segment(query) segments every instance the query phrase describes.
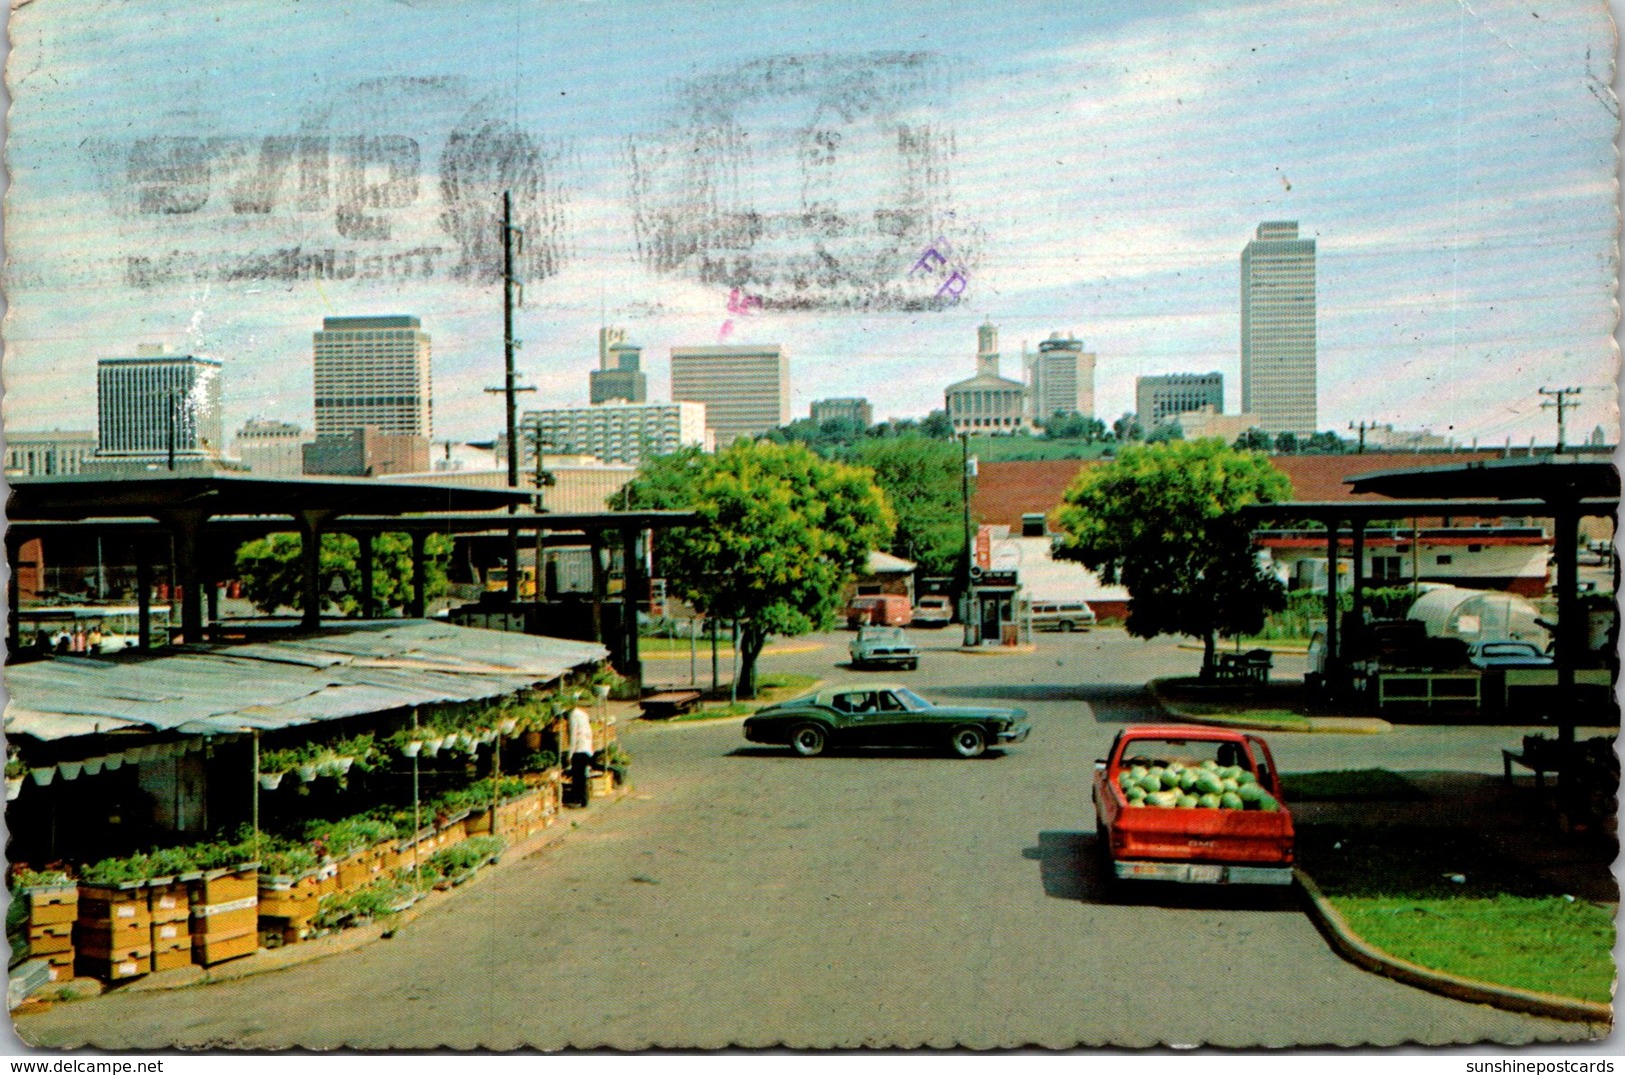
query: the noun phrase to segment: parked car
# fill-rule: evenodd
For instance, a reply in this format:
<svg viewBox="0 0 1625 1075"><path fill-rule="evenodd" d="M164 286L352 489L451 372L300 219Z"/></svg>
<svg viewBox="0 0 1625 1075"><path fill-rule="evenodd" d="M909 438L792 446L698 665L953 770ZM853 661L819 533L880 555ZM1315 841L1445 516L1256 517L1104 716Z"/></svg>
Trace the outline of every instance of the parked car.
<svg viewBox="0 0 1625 1075"><path fill-rule="evenodd" d="M955 611L950 597L943 595L928 595L920 597L913 609L912 620L914 625L922 627L945 627L953 621Z"/></svg>
<svg viewBox="0 0 1625 1075"><path fill-rule="evenodd" d="M912 610L909 600L905 595L864 595L853 598L846 610L846 620L849 628L854 629L866 624L898 626L908 625L912 618Z"/></svg>
<svg viewBox="0 0 1625 1075"><path fill-rule="evenodd" d="M909 640L901 628L892 626L862 626L849 648L852 667L878 666L897 667L912 670L918 667L919 651Z"/></svg>
<svg viewBox="0 0 1625 1075"><path fill-rule="evenodd" d="M833 746L907 746L943 748L960 757L973 758L982 755L988 748L1024 742L1032 730L1022 709L979 706L938 706L903 686L849 683L762 708L744 722L744 736L751 742L789 746L796 754L808 757L821 754Z"/></svg>
<svg viewBox="0 0 1625 1075"><path fill-rule="evenodd" d="M1096 624L1096 614L1085 601L1053 601L1039 600L1031 603L1031 622L1034 629L1063 631L1088 630Z"/></svg>
<svg viewBox="0 0 1625 1075"><path fill-rule="evenodd" d="M1532 642L1517 640L1481 640L1468 644L1467 662L1475 668L1507 667L1546 667L1553 664L1553 659Z"/></svg>

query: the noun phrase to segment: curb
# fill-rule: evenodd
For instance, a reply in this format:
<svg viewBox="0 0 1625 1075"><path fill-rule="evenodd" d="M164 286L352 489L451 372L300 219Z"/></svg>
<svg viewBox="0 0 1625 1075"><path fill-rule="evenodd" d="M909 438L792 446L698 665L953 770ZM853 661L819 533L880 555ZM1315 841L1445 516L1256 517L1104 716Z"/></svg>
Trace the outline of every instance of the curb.
<svg viewBox="0 0 1625 1075"><path fill-rule="evenodd" d="M1251 720L1244 716L1212 715L1198 715L1182 710L1168 700L1159 686L1164 681L1159 678L1147 682L1146 689L1158 706L1173 719L1183 722L1258 731L1305 734L1382 734L1392 731L1392 724L1379 718L1302 717L1303 726L1288 726L1278 722Z"/></svg>
<svg viewBox="0 0 1625 1075"><path fill-rule="evenodd" d="M441 909L467 888L482 883L505 861L529 858L563 841L580 822L594 818L596 811L560 813L552 826L504 849L498 863L479 872L463 886L444 891L432 891L389 923L375 922L318 938L269 949L258 949L249 956L208 967L192 965L146 975L112 989L103 989L101 994L152 993L213 984L278 972L348 952L393 936L421 917ZM599 796L595 801L606 806L615 804L631 792L631 786L625 784L609 796ZM26 1015L26 1006L19 1006L12 1014ZM71 988L73 980L59 984ZM61 1002L47 997L52 1004Z"/></svg>
<svg viewBox="0 0 1625 1075"><path fill-rule="evenodd" d="M1421 966L1393 955L1367 942L1356 933L1309 876L1300 869L1294 869L1295 878L1309 899L1317 925L1336 951L1346 959L1366 970L1389 977L1410 985L1466 1002L1492 1005L1499 1008L1565 1021L1595 1023L1612 1026L1613 1010L1611 1005L1488 983Z"/></svg>
<svg viewBox="0 0 1625 1075"><path fill-rule="evenodd" d="M1036 643L1027 643L1011 646L1002 645L983 647L968 647L962 646L950 651L973 656L1002 656L1032 653L1037 651L1038 647Z"/></svg>

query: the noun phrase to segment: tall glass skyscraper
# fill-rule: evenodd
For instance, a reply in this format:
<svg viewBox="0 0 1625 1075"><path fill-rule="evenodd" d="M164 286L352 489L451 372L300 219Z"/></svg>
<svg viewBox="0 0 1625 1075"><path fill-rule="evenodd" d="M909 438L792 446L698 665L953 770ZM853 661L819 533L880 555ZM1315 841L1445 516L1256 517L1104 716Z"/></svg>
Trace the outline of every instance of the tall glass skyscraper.
<svg viewBox="0 0 1625 1075"><path fill-rule="evenodd" d="M1241 410L1256 417L1258 427L1269 433L1292 432L1301 436L1317 432L1316 241L1299 238L1297 221L1262 222L1241 255Z"/></svg>

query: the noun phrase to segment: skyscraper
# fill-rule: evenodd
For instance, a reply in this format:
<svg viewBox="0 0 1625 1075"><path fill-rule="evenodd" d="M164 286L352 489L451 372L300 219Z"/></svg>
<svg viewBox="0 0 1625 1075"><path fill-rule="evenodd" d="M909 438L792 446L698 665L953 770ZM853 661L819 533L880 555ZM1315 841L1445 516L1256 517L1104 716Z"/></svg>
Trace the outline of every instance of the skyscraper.
<svg viewBox="0 0 1625 1075"><path fill-rule="evenodd" d="M1314 239L1299 239L1296 221L1262 222L1241 255L1241 411L1257 416L1259 428L1269 433L1292 432L1301 436L1314 433L1317 427L1316 244Z"/></svg>
<svg viewBox="0 0 1625 1075"><path fill-rule="evenodd" d="M427 438L432 436L432 390L430 368L430 337L422 331L416 316L388 316L324 318L322 330L314 334L315 433L319 437L348 435L355 429L366 427L385 433L411 434Z"/></svg>
<svg viewBox="0 0 1625 1075"><path fill-rule="evenodd" d="M713 431L718 450L728 448L738 437L755 437L789 422L789 384L787 359L777 344L760 345L726 345L671 348L671 394L673 401L705 403L707 424Z"/></svg>
<svg viewBox="0 0 1625 1075"><path fill-rule="evenodd" d="M600 328L599 337L600 368L589 373L590 403L598 404L616 400L632 403L642 403L647 401L646 375L640 370L641 347L625 343L625 329Z"/></svg>
<svg viewBox="0 0 1625 1075"><path fill-rule="evenodd" d="M133 357L107 357L98 360L97 403L98 410L97 459L159 463L172 456L182 460L216 459L224 448L221 409L221 361L197 356L170 354L164 346L142 345Z"/></svg>
<svg viewBox="0 0 1625 1075"><path fill-rule="evenodd" d="M1052 333L1047 340L1040 342L1036 354L1024 355L1032 403L1032 417L1040 423L1058 413L1094 416L1094 379L1096 355L1083 349L1083 342L1069 335L1064 338L1058 333Z"/></svg>

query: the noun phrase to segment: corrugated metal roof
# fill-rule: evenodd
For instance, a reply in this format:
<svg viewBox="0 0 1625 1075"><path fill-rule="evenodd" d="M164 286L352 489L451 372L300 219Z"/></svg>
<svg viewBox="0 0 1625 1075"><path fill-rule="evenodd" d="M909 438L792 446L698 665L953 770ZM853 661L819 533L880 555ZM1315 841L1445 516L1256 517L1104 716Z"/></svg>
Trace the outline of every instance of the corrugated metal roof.
<svg viewBox="0 0 1625 1075"><path fill-rule="evenodd" d="M186 734L233 733L248 728L273 729L415 705L495 697L556 678L572 668L606 659L608 651L598 644L413 620L373 624L293 639L227 647L199 647L139 662L57 657L7 668L6 735L53 740L135 727Z"/></svg>

